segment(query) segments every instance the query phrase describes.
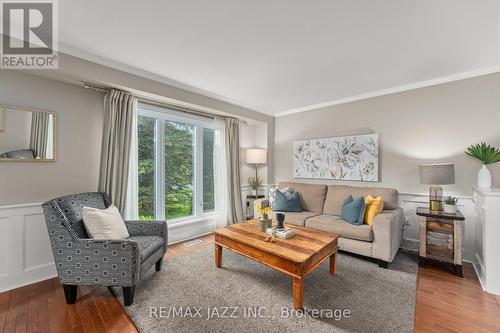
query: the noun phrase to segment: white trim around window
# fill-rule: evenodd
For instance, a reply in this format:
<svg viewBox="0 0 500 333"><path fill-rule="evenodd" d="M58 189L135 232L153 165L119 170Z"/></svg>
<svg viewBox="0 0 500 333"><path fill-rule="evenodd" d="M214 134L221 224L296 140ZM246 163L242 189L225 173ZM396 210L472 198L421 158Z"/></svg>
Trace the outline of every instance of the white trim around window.
<svg viewBox="0 0 500 333"><path fill-rule="evenodd" d="M156 119L155 138L155 186L155 219L161 220L165 220L165 168L165 162L164 158L165 154L165 121L171 121L195 126L193 137L194 154L193 157L193 175L193 214L189 216L172 219L167 221L170 227L179 224L186 224L186 222L191 222L204 221L215 218L216 214L215 211L203 212L203 128L215 129L214 119L181 112L163 107L142 103L138 103L138 116L146 117Z"/></svg>

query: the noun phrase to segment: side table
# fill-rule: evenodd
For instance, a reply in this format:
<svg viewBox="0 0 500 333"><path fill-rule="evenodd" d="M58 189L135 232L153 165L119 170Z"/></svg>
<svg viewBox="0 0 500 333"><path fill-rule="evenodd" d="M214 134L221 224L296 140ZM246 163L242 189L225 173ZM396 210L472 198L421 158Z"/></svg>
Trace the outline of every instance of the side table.
<svg viewBox="0 0 500 333"><path fill-rule="evenodd" d="M462 263L462 224L465 219L463 215L458 211L454 214L446 213L438 211L432 211L425 207L418 207L416 213L420 218L420 222L419 231L420 235L419 240L419 266L425 266L427 260L439 261L446 264L451 267L454 274L463 278Z"/></svg>

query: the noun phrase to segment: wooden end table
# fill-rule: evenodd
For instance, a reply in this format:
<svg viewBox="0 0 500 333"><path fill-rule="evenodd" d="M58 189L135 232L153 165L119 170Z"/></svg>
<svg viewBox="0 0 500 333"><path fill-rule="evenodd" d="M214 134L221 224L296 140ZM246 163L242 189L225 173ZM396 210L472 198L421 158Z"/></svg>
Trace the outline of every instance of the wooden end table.
<svg viewBox="0 0 500 333"><path fill-rule="evenodd" d="M458 211L454 214L432 211L424 207L418 207L416 213L420 218L419 256L419 266L425 266L427 260L432 260L441 262L450 265L454 274L463 278L462 261L462 224L465 219L463 215Z"/></svg>
<svg viewBox="0 0 500 333"><path fill-rule="evenodd" d="M287 240L279 239L275 242L266 242L267 234L258 231L257 220L249 221L214 230L215 246L215 264L218 269L222 266L222 248L224 247L232 251L287 274L293 278L293 296L295 309L303 309L304 297L304 278L322 264L326 259L330 259L329 272L334 276L336 272L336 256L338 248L338 235L293 225L287 225L295 230L296 235Z"/></svg>

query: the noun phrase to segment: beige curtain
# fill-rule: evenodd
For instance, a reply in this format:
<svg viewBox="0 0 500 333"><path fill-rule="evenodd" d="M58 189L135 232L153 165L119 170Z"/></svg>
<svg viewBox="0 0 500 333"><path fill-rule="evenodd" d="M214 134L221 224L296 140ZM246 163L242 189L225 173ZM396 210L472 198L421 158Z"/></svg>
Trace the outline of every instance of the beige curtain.
<svg viewBox="0 0 500 333"><path fill-rule="evenodd" d="M36 155L42 159L47 158L47 146L48 140L49 122L49 118L52 114L41 112L32 112L31 128L30 137L30 148L34 151Z"/></svg>
<svg viewBox="0 0 500 333"><path fill-rule="evenodd" d="M136 116L136 100L133 95L126 92L114 90L110 90L106 95L105 104L104 126L103 133L100 171L99 182L99 191L107 193L123 215L126 202L129 171L131 144L134 119Z"/></svg>
<svg viewBox="0 0 500 333"><path fill-rule="evenodd" d="M240 150L239 139L239 119L231 118L225 118L225 138L226 156L228 171L227 170L228 196L228 208L229 212L228 217L229 223L237 223L244 220L240 178L240 167L239 163L240 159L239 154Z"/></svg>

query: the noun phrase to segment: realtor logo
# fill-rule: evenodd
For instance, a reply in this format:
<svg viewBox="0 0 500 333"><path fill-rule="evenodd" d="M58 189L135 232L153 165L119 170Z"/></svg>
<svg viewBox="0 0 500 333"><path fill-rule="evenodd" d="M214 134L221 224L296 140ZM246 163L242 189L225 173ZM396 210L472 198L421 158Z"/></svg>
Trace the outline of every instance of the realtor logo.
<svg viewBox="0 0 500 333"><path fill-rule="evenodd" d="M58 58L57 53L58 49L57 36L58 31L57 8L57 0L35 0L31 1L11 0L0 0L1 8L1 24L2 42L0 67L4 68L21 69L56 69L58 66Z"/></svg>

